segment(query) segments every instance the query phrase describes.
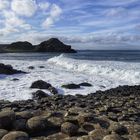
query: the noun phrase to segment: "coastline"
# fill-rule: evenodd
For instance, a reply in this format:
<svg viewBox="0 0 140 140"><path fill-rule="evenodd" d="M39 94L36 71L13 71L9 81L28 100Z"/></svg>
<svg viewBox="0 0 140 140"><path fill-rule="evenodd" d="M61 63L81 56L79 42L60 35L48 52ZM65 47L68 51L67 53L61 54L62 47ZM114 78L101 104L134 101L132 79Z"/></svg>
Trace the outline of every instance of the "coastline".
<svg viewBox="0 0 140 140"><path fill-rule="evenodd" d="M1 129L5 129L5 128L9 131L16 131L17 134L19 130L26 132L29 136L31 140L51 140L55 139L74 140L90 140L98 138L101 139L112 136L115 140L135 138L139 139L140 117L140 95L140 86L121 86L116 88L104 91L99 91L86 95L74 95L76 96L68 95L56 95L38 98L37 100L30 99L25 101L16 101L12 102L6 101L0 101L0 108L1 110L0 115L0 119ZM7 126L4 126L1 124L4 117L5 117L5 121L8 121ZM11 122L7 116L10 114L15 115ZM46 121L48 123L44 126L42 122ZM97 132L101 133L100 138ZM36 123L32 120L36 119ZM116 136L119 139L115 139ZM16 126L14 125L16 121ZM42 124L44 127L42 128Z"/></svg>

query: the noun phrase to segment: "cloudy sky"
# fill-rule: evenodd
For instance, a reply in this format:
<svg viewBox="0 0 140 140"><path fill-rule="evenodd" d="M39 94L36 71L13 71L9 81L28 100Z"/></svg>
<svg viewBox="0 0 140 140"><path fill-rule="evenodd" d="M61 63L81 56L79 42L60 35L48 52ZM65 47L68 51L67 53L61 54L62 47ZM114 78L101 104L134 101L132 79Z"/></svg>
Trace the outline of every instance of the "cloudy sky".
<svg viewBox="0 0 140 140"><path fill-rule="evenodd" d="M71 44L76 48L81 49L140 49L140 0L0 0L0 43L7 43L16 41L20 40L23 41L27 40L34 44L36 44L42 41L46 40L51 37L57 37L66 43Z"/></svg>

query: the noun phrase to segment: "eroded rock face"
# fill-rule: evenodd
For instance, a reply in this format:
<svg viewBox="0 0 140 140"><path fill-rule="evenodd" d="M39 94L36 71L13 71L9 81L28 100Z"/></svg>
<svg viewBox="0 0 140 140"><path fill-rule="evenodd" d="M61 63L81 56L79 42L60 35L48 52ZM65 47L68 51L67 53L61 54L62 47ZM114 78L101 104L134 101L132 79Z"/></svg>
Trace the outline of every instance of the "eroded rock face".
<svg viewBox="0 0 140 140"><path fill-rule="evenodd" d="M20 131L12 131L14 132L10 132L4 136L1 140L29 140L28 134L24 132Z"/></svg>
<svg viewBox="0 0 140 140"><path fill-rule="evenodd" d="M37 48L37 51L42 52L58 52L71 53L75 53L76 51L70 48L72 47L70 45L66 45L62 42L60 41L56 38L52 38L39 44Z"/></svg>
<svg viewBox="0 0 140 140"><path fill-rule="evenodd" d="M26 41L25 42L19 41L20 42L16 42L12 43L6 47L6 50L12 51L15 52L15 51L17 52L20 51L18 52L22 51L22 52L26 51L24 52L29 51L33 51L35 48L32 44Z"/></svg>
<svg viewBox="0 0 140 140"><path fill-rule="evenodd" d="M2 63L0 63L0 74L4 74L9 75L16 74L25 73L27 72L22 72L24 71L14 69L11 65L6 65Z"/></svg>

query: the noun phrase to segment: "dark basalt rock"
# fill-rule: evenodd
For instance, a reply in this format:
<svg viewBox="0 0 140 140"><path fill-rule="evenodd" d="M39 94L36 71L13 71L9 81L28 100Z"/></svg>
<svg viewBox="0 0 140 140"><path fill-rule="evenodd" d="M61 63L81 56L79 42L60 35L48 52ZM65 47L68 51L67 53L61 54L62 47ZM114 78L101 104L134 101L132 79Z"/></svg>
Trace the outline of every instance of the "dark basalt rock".
<svg viewBox="0 0 140 140"><path fill-rule="evenodd" d="M24 42L18 41L20 42L15 42L10 44L10 45L7 46L5 50L14 51L19 52L17 51L21 52L19 51L26 51L24 52L29 51L31 51L35 49L35 47L30 43L26 41Z"/></svg>
<svg viewBox="0 0 140 140"><path fill-rule="evenodd" d="M43 42L38 45L37 50L39 52L56 52L71 53L75 53L76 51L70 48L72 47L70 45L66 45L62 42L60 41L56 38L52 38L48 40Z"/></svg>
<svg viewBox="0 0 140 140"><path fill-rule="evenodd" d="M35 67L34 66L30 66L27 68L33 70Z"/></svg>
<svg viewBox="0 0 140 140"><path fill-rule="evenodd" d="M16 74L25 73L27 72L22 72L24 71L14 69L11 65L6 65L2 63L0 63L0 74L4 74L9 75Z"/></svg>
<svg viewBox="0 0 140 140"><path fill-rule="evenodd" d="M1 140L30 140L27 133L20 131L12 131L14 132L10 132L4 136Z"/></svg>
<svg viewBox="0 0 140 140"><path fill-rule="evenodd" d="M79 89L80 87L80 85L74 84L65 84L67 85L62 85L63 88L70 89Z"/></svg>
<svg viewBox="0 0 140 140"><path fill-rule="evenodd" d="M33 82L30 88L44 89L49 89L47 88L51 87L51 84L48 83L42 80L38 80L38 81Z"/></svg>
<svg viewBox="0 0 140 140"><path fill-rule="evenodd" d="M85 83L80 83L79 86L91 87L92 85L89 83L83 82Z"/></svg>
<svg viewBox="0 0 140 140"><path fill-rule="evenodd" d="M32 93L33 97L33 99L40 100L38 99L44 98L49 96L44 92L40 90L37 91Z"/></svg>
<svg viewBox="0 0 140 140"><path fill-rule="evenodd" d="M73 135L77 134L78 130L78 126L74 124L69 122L66 122L62 124L61 127L61 132L70 136L75 136Z"/></svg>
<svg viewBox="0 0 140 140"><path fill-rule="evenodd" d="M51 86L51 87L48 88L48 89L50 92L51 93L54 95L58 94L58 92L56 88Z"/></svg>

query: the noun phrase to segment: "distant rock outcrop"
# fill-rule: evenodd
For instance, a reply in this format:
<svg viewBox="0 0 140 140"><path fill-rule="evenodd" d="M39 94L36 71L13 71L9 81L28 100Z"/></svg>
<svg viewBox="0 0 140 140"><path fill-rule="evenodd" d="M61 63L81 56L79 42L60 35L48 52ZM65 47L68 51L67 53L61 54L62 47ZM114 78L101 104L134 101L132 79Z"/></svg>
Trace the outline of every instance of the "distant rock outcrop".
<svg viewBox="0 0 140 140"><path fill-rule="evenodd" d="M62 42L56 38L52 38L48 40L40 43L39 45L33 45L29 42L25 41L21 42L23 41L16 42L9 44L0 44L0 53L9 53L24 52L51 52L66 53L73 53L77 52L73 49L72 49L70 45L67 45Z"/></svg>
<svg viewBox="0 0 140 140"><path fill-rule="evenodd" d="M35 50L35 47L30 43L26 41L24 42L18 41L20 42L16 42L12 43L6 47L6 50L9 51L18 51L16 52L21 51L31 51Z"/></svg>
<svg viewBox="0 0 140 140"><path fill-rule="evenodd" d="M56 38L52 38L39 44L37 48L37 51L42 52L58 52L71 53L75 53L76 51L70 48L72 47L70 45L66 45L62 42Z"/></svg>

